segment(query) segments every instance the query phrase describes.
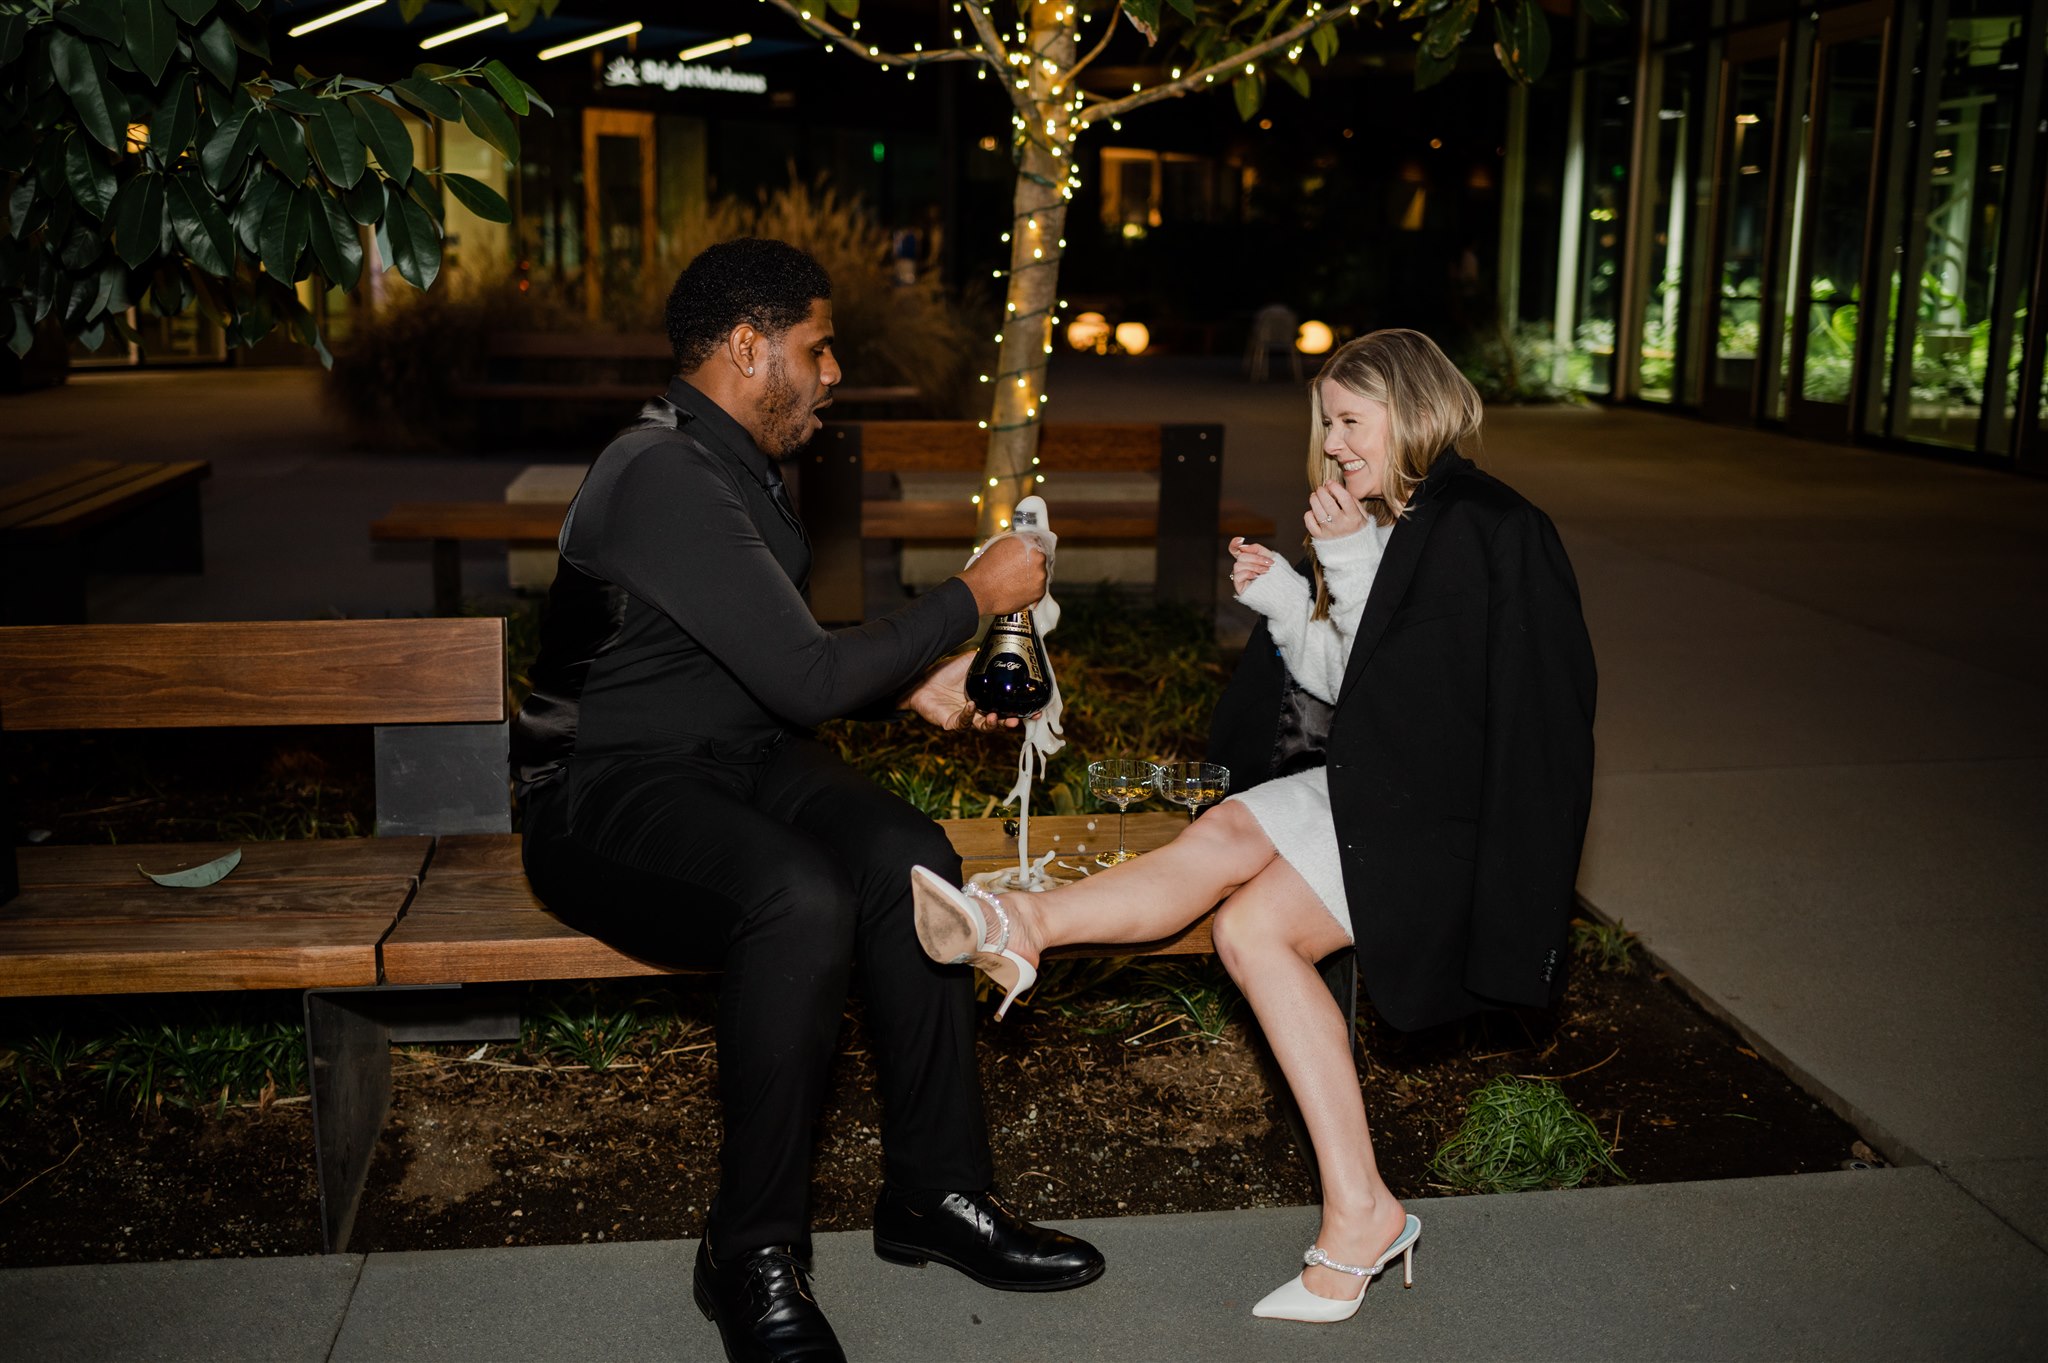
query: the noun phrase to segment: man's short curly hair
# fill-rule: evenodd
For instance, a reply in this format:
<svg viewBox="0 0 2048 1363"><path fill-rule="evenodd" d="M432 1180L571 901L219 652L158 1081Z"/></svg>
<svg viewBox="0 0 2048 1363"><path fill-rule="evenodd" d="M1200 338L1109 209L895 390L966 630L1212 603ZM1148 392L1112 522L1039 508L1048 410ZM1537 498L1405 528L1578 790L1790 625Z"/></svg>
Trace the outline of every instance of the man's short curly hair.
<svg viewBox="0 0 2048 1363"><path fill-rule="evenodd" d="M665 318L678 372L686 373L703 364L742 322L769 336L777 336L808 317L813 301L831 299L830 277L810 254L783 241L742 237L704 249L679 275L668 298Z"/></svg>

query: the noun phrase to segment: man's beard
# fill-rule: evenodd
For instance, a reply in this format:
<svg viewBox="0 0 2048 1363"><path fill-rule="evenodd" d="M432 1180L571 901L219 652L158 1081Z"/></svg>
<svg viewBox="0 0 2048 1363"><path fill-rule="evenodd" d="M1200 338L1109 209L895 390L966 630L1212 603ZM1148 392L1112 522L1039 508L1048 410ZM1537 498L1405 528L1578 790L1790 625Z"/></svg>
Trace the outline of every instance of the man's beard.
<svg viewBox="0 0 2048 1363"><path fill-rule="evenodd" d="M767 364L766 385L759 407L763 449L771 458L784 459L796 454L810 439L809 427L812 411L788 380L786 370L779 354L771 354Z"/></svg>

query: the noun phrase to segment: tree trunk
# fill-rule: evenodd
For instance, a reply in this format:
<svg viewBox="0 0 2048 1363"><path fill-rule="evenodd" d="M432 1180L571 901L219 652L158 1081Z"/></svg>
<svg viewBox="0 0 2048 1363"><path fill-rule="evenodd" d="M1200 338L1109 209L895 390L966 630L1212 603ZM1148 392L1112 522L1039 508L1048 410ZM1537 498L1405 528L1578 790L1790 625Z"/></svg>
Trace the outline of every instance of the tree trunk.
<svg viewBox="0 0 2048 1363"><path fill-rule="evenodd" d="M1039 54L1028 68L1018 65L1010 79L1027 81L1034 122L1014 129L1020 149L1009 240L1010 260L997 370L989 376L993 390L988 424L989 436L977 529L982 540L1007 528L1016 502L1036 487L1039 432L1046 410L1046 363L1053 345L1072 153L1071 93L1045 63L1062 73L1073 65L1078 51L1074 23L1061 19L1065 0L1038 0L1032 8L1028 42L1016 50Z"/></svg>

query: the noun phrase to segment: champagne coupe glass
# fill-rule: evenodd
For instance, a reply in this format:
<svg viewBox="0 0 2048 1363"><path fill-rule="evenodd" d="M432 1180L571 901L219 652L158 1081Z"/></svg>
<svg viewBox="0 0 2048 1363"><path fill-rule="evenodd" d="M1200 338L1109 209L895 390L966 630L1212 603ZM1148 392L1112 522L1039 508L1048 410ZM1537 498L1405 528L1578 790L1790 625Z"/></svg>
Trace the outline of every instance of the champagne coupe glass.
<svg viewBox="0 0 2048 1363"><path fill-rule="evenodd" d="M1099 866L1112 866L1136 856L1125 847L1124 820L1128 807L1149 797L1157 787L1159 767L1148 761L1132 758L1112 758L1089 763L1087 771L1090 794L1107 803L1115 804L1119 812L1119 841L1116 851L1100 853L1095 859Z"/></svg>
<svg viewBox="0 0 2048 1363"><path fill-rule="evenodd" d="M1169 802L1187 806L1190 822L1204 809L1222 800L1229 790L1229 770L1222 765L1196 761L1183 761L1163 765L1160 769L1160 794Z"/></svg>

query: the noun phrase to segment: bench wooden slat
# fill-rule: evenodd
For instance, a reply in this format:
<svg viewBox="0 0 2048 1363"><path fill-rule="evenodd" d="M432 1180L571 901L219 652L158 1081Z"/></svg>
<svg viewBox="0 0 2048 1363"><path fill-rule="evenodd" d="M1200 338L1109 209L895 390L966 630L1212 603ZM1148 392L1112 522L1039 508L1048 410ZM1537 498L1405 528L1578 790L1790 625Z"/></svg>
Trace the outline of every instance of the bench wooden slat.
<svg viewBox="0 0 2048 1363"><path fill-rule="evenodd" d="M237 885L230 879L202 889L177 889L155 885L137 876L135 884L100 884L26 889L0 911L0 943L9 943L48 926L94 924L120 929L100 941L116 945L125 940L130 928L186 923L231 931L237 925L319 923L338 918L386 915L379 921L377 935L390 926L414 883L410 875L346 880L266 880Z"/></svg>
<svg viewBox="0 0 2048 1363"><path fill-rule="evenodd" d="M156 888L136 869L138 865L152 872L165 873L200 865L239 847L243 858L222 886L239 887L258 882L393 880L419 876L434 843L429 837L399 837L227 843L197 843L46 846L18 849L19 882L23 889L114 885L154 893L190 893Z"/></svg>
<svg viewBox="0 0 2048 1363"><path fill-rule="evenodd" d="M862 466L869 471L902 472L979 471L985 463L989 434L970 421L870 421L860 423ZM1153 471L1159 466L1163 442L1158 424L1128 423L1055 423L1041 428L1039 456L1043 468L1058 471Z"/></svg>
<svg viewBox="0 0 2048 1363"><path fill-rule="evenodd" d="M495 617L467 619L257 622L0 628L0 712L14 731L350 724L496 723L507 718L503 676L504 620Z"/></svg>
<svg viewBox="0 0 2048 1363"><path fill-rule="evenodd" d="M462 383L451 386L450 396L469 401L643 404L659 396L663 385L650 383L610 382L491 381ZM909 386L864 386L835 389L834 403L851 405L918 401L924 397L922 390Z"/></svg>
<svg viewBox="0 0 2048 1363"><path fill-rule="evenodd" d="M381 949L385 978L393 985L635 976L690 973L639 960L576 932L549 915L521 873L517 835L467 835L441 839L417 894ZM1015 839L1002 832L1003 819L940 820L970 875L997 869L1016 861ZM1041 851L1060 846L1088 849L1072 858L1078 864L1114 844L1114 816L1046 816L1033 820L1034 844ZM1155 943L1069 946L1053 954L1076 957L1207 953L1213 950L1206 917L1172 937ZM1126 840L1133 849L1152 851L1172 840L1187 821L1177 814L1153 812L1131 816Z"/></svg>
<svg viewBox="0 0 2048 1363"><path fill-rule="evenodd" d="M134 506L210 476L210 464L205 461L181 461L165 463L133 463L64 491L14 509L8 531L15 534L68 533L104 521Z"/></svg>
<svg viewBox="0 0 2048 1363"><path fill-rule="evenodd" d="M117 460L79 460L39 476L0 486L0 525L12 525L14 509L105 474L120 467Z"/></svg>
<svg viewBox="0 0 2048 1363"><path fill-rule="evenodd" d="M556 543L567 508L566 504L537 502L493 502L425 503L398 503L388 514L371 524L371 539L387 541L412 541L442 539Z"/></svg>
<svg viewBox="0 0 2048 1363"><path fill-rule="evenodd" d="M148 466L130 464L114 464L50 489L35 497L16 501L7 510L3 527L12 532L19 531L35 521L44 520L74 504L126 486L136 475L137 470Z"/></svg>
<svg viewBox="0 0 2048 1363"><path fill-rule="evenodd" d="M231 919L207 925L193 922L132 923L113 933L105 922L87 918L27 925L0 924L0 996L24 996L332 987L377 984L375 942L397 914L405 894L393 886L386 903L360 912L331 912L315 918Z"/></svg>

